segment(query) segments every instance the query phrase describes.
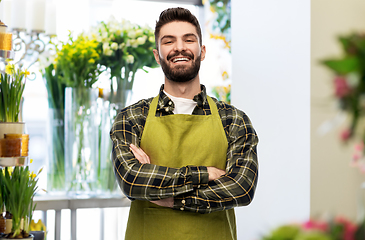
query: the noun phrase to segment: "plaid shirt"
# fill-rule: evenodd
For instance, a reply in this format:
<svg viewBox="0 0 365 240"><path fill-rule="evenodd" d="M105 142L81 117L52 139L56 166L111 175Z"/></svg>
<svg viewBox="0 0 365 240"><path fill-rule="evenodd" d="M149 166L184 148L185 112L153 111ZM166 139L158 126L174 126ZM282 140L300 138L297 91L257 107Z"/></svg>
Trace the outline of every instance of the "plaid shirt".
<svg viewBox="0 0 365 240"><path fill-rule="evenodd" d="M252 201L257 184L258 174L258 164L256 147L258 142L258 137L249 119L243 112L228 104L213 99L216 103L228 141L226 174L213 181L208 181L207 166L186 166L178 169L148 164L141 164L129 149L130 143L139 146L151 102L153 98L145 99L125 108L120 112L115 120L110 133L113 144L113 157L115 174L120 187L126 196L131 199L148 200L158 200L174 196L174 209L203 213L230 209L239 206L247 205ZM164 116L173 114L174 105L163 91L164 84L160 90L156 116ZM202 84L202 91L193 98L198 103L192 114L201 115L211 115L206 95L206 89Z"/></svg>

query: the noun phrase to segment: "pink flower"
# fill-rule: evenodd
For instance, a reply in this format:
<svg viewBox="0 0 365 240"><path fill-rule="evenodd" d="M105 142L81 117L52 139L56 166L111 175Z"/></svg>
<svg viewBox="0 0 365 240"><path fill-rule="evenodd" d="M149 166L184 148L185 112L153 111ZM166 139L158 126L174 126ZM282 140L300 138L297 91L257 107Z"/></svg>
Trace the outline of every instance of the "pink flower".
<svg viewBox="0 0 365 240"><path fill-rule="evenodd" d="M329 226L328 225L326 222L322 221L309 220L305 222L304 222L302 226L305 230L319 230L325 232L327 231Z"/></svg>
<svg viewBox="0 0 365 240"><path fill-rule="evenodd" d="M334 79L335 89L335 95L340 98L342 98L349 94L351 90L348 84L347 83L346 78L342 76L338 76Z"/></svg>
<svg viewBox="0 0 365 240"><path fill-rule="evenodd" d="M342 131L340 135L342 141L346 141L351 137L352 133L350 129L346 129Z"/></svg>
<svg viewBox="0 0 365 240"><path fill-rule="evenodd" d="M357 225L353 223L347 219L343 217L337 217L335 220L336 223L344 226L343 238L341 239L346 240L354 240L355 238L355 233L357 229Z"/></svg>

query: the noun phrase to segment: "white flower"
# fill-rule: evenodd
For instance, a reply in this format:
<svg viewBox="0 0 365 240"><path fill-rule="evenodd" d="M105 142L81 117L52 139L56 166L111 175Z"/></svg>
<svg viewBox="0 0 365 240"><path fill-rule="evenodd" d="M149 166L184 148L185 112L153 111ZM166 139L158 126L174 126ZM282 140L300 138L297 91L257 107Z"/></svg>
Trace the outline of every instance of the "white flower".
<svg viewBox="0 0 365 240"><path fill-rule="evenodd" d="M103 45L103 54L107 56L111 56L113 52L113 51L110 47L108 42L104 42Z"/></svg>
<svg viewBox="0 0 365 240"><path fill-rule="evenodd" d="M138 44L137 40L131 40L131 45L133 48L137 48L139 44Z"/></svg>
<svg viewBox="0 0 365 240"><path fill-rule="evenodd" d="M111 56L113 54L113 50L111 50L110 48L108 49L103 50L104 55L109 56Z"/></svg>
<svg viewBox="0 0 365 240"><path fill-rule="evenodd" d="M140 45L143 45L146 41L147 36L145 36L137 38L136 42Z"/></svg>
<svg viewBox="0 0 365 240"><path fill-rule="evenodd" d="M131 46L131 40L129 39L127 39L125 47L126 46L127 47Z"/></svg>
<svg viewBox="0 0 365 240"><path fill-rule="evenodd" d="M132 55L128 55L126 59L126 62L130 64L134 63L134 56Z"/></svg>
<svg viewBox="0 0 365 240"><path fill-rule="evenodd" d="M110 45L110 47L111 49L116 50L118 49L118 43L114 42Z"/></svg>
<svg viewBox="0 0 365 240"><path fill-rule="evenodd" d="M143 34L143 30L142 29L138 29L135 31L136 37L144 35Z"/></svg>
<svg viewBox="0 0 365 240"><path fill-rule="evenodd" d="M135 30L132 30L128 31L127 37L128 35L128 37L133 39L136 38L136 31Z"/></svg>
<svg viewBox="0 0 365 240"><path fill-rule="evenodd" d="M119 44L119 49L123 49L126 45L126 43L122 42L124 43Z"/></svg>

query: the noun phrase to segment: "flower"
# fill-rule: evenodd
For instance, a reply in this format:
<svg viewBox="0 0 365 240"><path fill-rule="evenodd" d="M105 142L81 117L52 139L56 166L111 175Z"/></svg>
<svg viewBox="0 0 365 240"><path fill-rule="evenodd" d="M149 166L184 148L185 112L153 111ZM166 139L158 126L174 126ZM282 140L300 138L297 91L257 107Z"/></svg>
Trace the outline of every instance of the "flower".
<svg viewBox="0 0 365 240"><path fill-rule="evenodd" d="M11 172L7 166L4 171L0 171L0 182L2 183L0 186L0 195L2 196L3 204L5 205L6 211L10 213L12 217L12 226L11 233L8 234L8 237L14 238L20 238L29 236L30 225L35 207L33 200L35 194L37 190L38 175L40 174L41 170L35 175L29 171L29 166L24 167L20 166L15 166ZM21 222L23 218L24 222L24 227Z"/></svg>
<svg viewBox="0 0 365 240"><path fill-rule="evenodd" d="M296 223L283 225L273 230L262 238L264 240L327 240L362 240L362 227L363 223L356 224L345 218L341 216L339 216L332 219L325 221L326 220L310 219L302 223Z"/></svg>
<svg viewBox="0 0 365 240"><path fill-rule="evenodd" d="M13 64L12 63L8 63L5 68L5 72L0 74L0 122L18 122L19 120L20 106L25 85L27 76L29 75L29 71L25 69L20 69Z"/></svg>
<svg viewBox="0 0 365 240"><path fill-rule="evenodd" d="M81 34L76 37L73 37L71 31L67 42L61 42L56 51L56 57L54 61L54 65L59 71L59 77L61 81L65 83L67 87L82 88L91 88L98 79L101 72L100 67L96 62L99 60L98 43L95 39L91 39L87 36L85 34Z"/></svg>
<svg viewBox="0 0 365 240"><path fill-rule="evenodd" d="M344 35L337 38L340 43L342 48L342 52L341 56L334 58L330 58L322 60L321 63L331 71L333 75L334 96L338 102L339 110L348 114L351 119L347 130L343 131L340 135L341 139L346 142L353 138L365 143L365 130L359 124L364 116L365 110L365 70L364 66L365 58L365 34L361 33L350 33L352 34ZM358 166L363 172L364 170L363 164L359 164L364 157L364 153L361 153L356 149L353 155L353 166Z"/></svg>
<svg viewBox="0 0 365 240"><path fill-rule="evenodd" d="M96 42L98 43L98 52L101 56L96 62L110 70L111 79L116 76L120 88L125 85L125 89L131 89L132 87L134 75L137 70L147 67L153 68L158 66L153 55L153 49L155 46L154 32L150 27L146 26L142 27L124 19L118 20L113 16L107 21L100 21L97 25L92 27L87 35ZM111 82L111 90L113 90L112 81ZM133 79L128 79L131 75Z"/></svg>
<svg viewBox="0 0 365 240"><path fill-rule="evenodd" d="M345 77L341 76L336 76L334 80L335 90L335 94L338 98L342 98L349 94L351 92L351 88L349 86Z"/></svg>

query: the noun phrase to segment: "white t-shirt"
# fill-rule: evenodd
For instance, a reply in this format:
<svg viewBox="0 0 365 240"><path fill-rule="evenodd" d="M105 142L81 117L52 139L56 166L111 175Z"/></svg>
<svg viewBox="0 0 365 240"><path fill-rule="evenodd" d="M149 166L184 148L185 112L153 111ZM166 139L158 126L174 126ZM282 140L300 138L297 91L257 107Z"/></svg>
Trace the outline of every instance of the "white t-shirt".
<svg viewBox="0 0 365 240"><path fill-rule="evenodd" d="M175 107L173 113L176 114L189 114L191 115L193 111L197 104L194 100L185 98L175 97L169 94L164 91L164 92L174 103Z"/></svg>

